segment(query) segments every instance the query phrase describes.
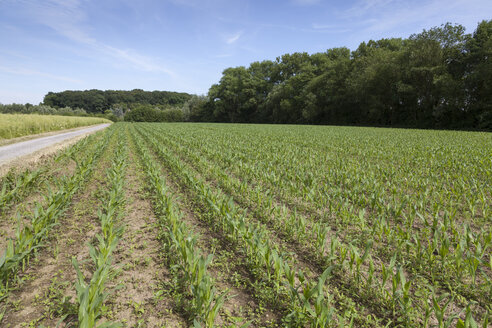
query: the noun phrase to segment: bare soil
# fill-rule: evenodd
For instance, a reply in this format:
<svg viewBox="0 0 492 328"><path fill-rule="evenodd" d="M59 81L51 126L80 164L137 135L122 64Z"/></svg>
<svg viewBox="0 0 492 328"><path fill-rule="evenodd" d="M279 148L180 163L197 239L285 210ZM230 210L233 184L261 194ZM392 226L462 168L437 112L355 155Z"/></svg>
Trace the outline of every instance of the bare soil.
<svg viewBox="0 0 492 328"><path fill-rule="evenodd" d="M114 265L122 269L114 282L110 283L109 288L119 287L110 298L108 302L109 311L104 319L110 321L117 321L123 323L128 327L186 327L186 321L175 311L172 299L157 296L161 286L170 280L170 273L162 262L156 226L156 218L152 211L150 200L145 196L143 178L136 165L134 155L130 153L127 170L126 183L127 188L125 193L127 205L119 224L125 225L125 232L114 254Z"/></svg>

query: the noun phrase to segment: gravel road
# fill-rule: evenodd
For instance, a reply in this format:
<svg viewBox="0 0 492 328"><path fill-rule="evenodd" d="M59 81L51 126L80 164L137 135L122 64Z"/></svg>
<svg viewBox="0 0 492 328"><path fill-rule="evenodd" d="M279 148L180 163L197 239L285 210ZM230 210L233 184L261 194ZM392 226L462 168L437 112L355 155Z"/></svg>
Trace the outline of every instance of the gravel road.
<svg viewBox="0 0 492 328"><path fill-rule="evenodd" d="M30 154L37 151L42 149L56 144L63 141L88 133L94 132L100 130L109 126L111 124L100 124L102 125L97 125L86 128L45 137L30 140L16 143L0 147L0 165L10 161L18 157Z"/></svg>

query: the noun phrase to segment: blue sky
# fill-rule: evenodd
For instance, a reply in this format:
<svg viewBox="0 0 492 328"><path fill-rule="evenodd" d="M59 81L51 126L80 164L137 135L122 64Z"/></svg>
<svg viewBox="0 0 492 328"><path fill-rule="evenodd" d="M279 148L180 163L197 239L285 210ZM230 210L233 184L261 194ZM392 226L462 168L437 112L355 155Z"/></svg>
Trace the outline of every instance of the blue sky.
<svg viewBox="0 0 492 328"><path fill-rule="evenodd" d="M306 51L310 53L321 52L333 47L346 46L353 50L363 41L391 37L404 37L447 22L461 23L471 34L480 20L492 18L492 0L360 0L352 1L294 0L153 0L0 0L0 103L39 103L48 91L99 89L129 90L136 88L147 90L166 90L205 94L210 86L219 80L224 69L266 59L274 60L277 56L287 53Z"/></svg>

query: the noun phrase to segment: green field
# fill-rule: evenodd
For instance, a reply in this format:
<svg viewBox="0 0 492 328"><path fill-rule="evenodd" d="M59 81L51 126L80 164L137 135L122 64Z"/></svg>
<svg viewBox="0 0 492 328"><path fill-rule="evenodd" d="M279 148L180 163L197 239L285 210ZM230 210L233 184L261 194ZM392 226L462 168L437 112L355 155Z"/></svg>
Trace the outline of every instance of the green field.
<svg viewBox="0 0 492 328"><path fill-rule="evenodd" d="M66 116L48 115L26 114L0 114L0 140L4 139L8 139L35 134L79 127L103 123L110 123L108 119L93 117L82 117Z"/></svg>
<svg viewBox="0 0 492 328"><path fill-rule="evenodd" d="M5 238L0 247L8 250L0 261L0 325L55 326L61 319L66 326L92 327L104 323L119 323L131 327L237 327L248 324L253 327L488 327L492 311L492 133L319 126L259 125L169 123L118 123L78 143L32 171L15 173L2 180L0 227Z"/></svg>

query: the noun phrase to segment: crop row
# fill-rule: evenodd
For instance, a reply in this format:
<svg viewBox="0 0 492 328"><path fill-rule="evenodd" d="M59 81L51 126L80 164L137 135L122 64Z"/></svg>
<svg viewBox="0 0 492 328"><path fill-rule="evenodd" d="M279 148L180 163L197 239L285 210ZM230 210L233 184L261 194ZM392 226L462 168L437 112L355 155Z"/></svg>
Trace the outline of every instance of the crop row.
<svg viewBox="0 0 492 328"><path fill-rule="evenodd" d="M290 244L285 251L289 251L292 244L296 245L297 251L303 253L302 248L308 248L308 256L300 255L305 257L306 261L316 261L320 275L326 267L333 266L332 274L347 280L344 284L346 288L352 289L352 296L359 300L366 290L379 290L384 294L388 304L380 303L378 307L388 308L388 312L395 314L394 305L400 304L400 294L409 293L409 283L405 283L405 277L401 278L401 270L397 270L394 274L398 282L403 279L403 284L398 283L394 286L391 294L385 290L385 285L388 279L393 277L389 273L393 273L392 269L396 267L393 260L390 268L382 267L386 274L381 281L377 279L374 268L374 263L370 254L372 242L368 241L362 251L352 244L348 245L340 243L337 236L331 235L330 227L326 223L318 222L311 225L306 218L295 213L287 214L285 207L276 207L271 195L267 193L263 193L257 188L251 188L245 183L233 177L229 176L213 164L204 162L202 157L193 149L182 147L177 143L168 143L161 137L161 144L173 149L177 154L189 161L191 166L209 179L213 179L214 183L251 211L252 214L273 231L281 232L280 237ZM370 262L363 265L372 268L366 277L360 273L364 262ZM409 311L407 300L405 313ZM371 284L379 283L379 288ZM370 297L374 297L374 291ZM156 138L159 134L155 133Z"/></svg>
<svg viewBox="0 0 492 328"><path fill-rule="evenodd" d="M190 190L206 211L209 224L221 230L223 234L241 249L247 257L252 273L269 284L278 301L284 300L289 311L285 319L292 325L308 325L315 327L339 324L343 326L346 322L342 316L338 316L332 303L332 296L326 294L325 283L329 276L332 268L328 266L315 282L309 281L301 269L295 269L294 265L286 260L287 254L280 253L277 245L271 242L272 238L264 226L250 222L241 208L237 207L231 199L222 193L214 190L207 185L202 179L191 172L178 160L144 131L138 130L163 162Z"/></svg>
<svg viewBox="0 0 492 328"><path fill-rule="evenodd" d="M83 328L90 328L95 327L102 314L103 304L109 293L106 286L108 282L115 278L118 272L112 265L112 253L116 248L121 237L124 231L124 226L118 223L119 217L122 213L125 203L124 189L125 183L125 173L127 157L127 147L125 138L119 138L113 159L110 167L107 171L106 177L109 188L105 192L102 198L102 209L98 211L98 217L101 227L101 232L96 235L97 242L95 247L89 242L89 252L93 266L93 270L90 277L86 277L79 267L78 261L72 257L72 262L77 274L77 279L75 284L77 297L78 309L78 327ZM117 327L122 325L116 323L105 322L97 327ZM124 136L119 130L118 138Z"/></svg>
<svg viewBox="0 0 492 328"><path fill-rule="evenodd" d="M397 267L393 258L390 267L385 267L383 262L381 271L385 271L382 279L376 279L375 265L370 255L371 241L367 243L362 251L355 246L341 244L336 236L329 236L330 228L322 222L318 222L308 228L306 221L302 216L285 214L285 208L272 207L272 199L256 190L252 190L238 180L230 177L215 166L208 163L204 163L199 155L192 154L194 150L180 147L175 143L169 144L162 138L160 138L161 144L174 148L176 153L189 158L191 166L200 171L204 176L213 177L218 186L233 196L253 212L255 216L272 229L281 233L282 238L286 238L286 242L309 248L309 257L305 257L307 261L313 260L317 261L320 275L326 267L333 267L332 274L339 279L343 278L342 288L350 289L349 294L360 303L361 299L370 298L374 304L370 304L373 308L384 309L392 316L401 311L401 317L408 318L410 312L417 312L411 305L409 298L409 292L410 283L406 281L401 269L393 270ZM370 262L363 265L370 268L368 275L362 275L363 262ZM393 286L387 292L386 287L387 279L394 280ZM382 297L374 302L375 290L381 292ZM338 298L342 301L345 297L338 292ZM372 295L364 296L369 289ZM154 133L155 138L159 138L159 133Z"/></svg>
<svg viewBox="0 0 492 328"><path fill-rule="evenodd" d="M412 300L409 296L412 282L405 277L408 273L403 271L413 272L415 267L422 268L419 273L426 274L424 268L432 261L433 267L440 271L432 271L428 278L433 284L437 282L447 286L436 275L442 272L468 272L471 278L476 277L473 272L480 273L484 280L478 289L475 280L460 293L475 299L488 299L490 294L490 282L486 279L490 265L487 260L487 251L491 234L484 231L480 234L474 233L464 224L462 230L454 229L454 236L461 238L457 244L446 243L448 233L447 220L440 222L435 219L427 224L423 230L431 230L435 233L427 239L435 243L430 252L424 247L417 248L413 243L418 244L419 238L415 238L415 233L411 233L412 224L407 224L406 229L393 229L383 217L376 220L382 224L377 224L368 231L369 237L378 240L378 235L386 237L385 244L396 248L397 259L392 255L386 263L380 263L380 269L376 268L378 279L374 279L374 265L363 245L362 252L352 245L337 244L337 239L332 239L330 247L319 248L325 238L327 226L318 222L308 226L314 230L309 232L302 216L290 216L286 221L281 209L274 207L274 197L257 188L253 189L259 197L255 199L252 189L242 181L232 179L215 167L214 163L201 163L203 157L199 153L207 153L214 145L200 144L200 152L197 146L179 146L187 142L171 136L173 132L153 129L156 135L167 135L158 140L176 150L176 153L190 157L194 167L209 168L209 172L214 172L216 181L237 199L246 199L252 208L258 208L255 213L261 213L262 204L270 204L263 211L263 218L272 217L278 221L276 227L284 227L303 239L302 242L321 241L317 244L312 242L312 249L322 249L317 258L331 258L334 252L339 263L343 268L344 262L355 283L362 280L379 283L381 293L379 297L387 302L390 309L396 305L405 313L411 310L414 316L424 312L424 319L433 311L436 318L441 310L430 301L419 304L422 310L411 309ZM425 292L425 284L420 278L414 281L413 292L416 287ZM437 289L436 293L426 293L428 300L438 299L441 294ZM361 270L361 265L356 263L368 257L370 262ZM436 265L435 261L443 258L447 266ZM476 291L484 290L481 295L471 295L466 291ZM449 252L457 245L461 245L461 252ZM228 147L222 148L219 153L228 154ZM391 283L389 290L385 289L388 279ZM326 248L330 250L329 254L321 252ZM419 266L415 266L417 257L420 261ZM453 313L447 313L448 318L454 317ZM466 311L471 312L470 307L466 305ZM361 286L363 290L372 286ZM487 304L482 302L482 306L486 308ZM456 266L461 260L462 266ZM420 301L418 295L414 300ZM431 259L423 258L424 254ZM236 167L242 166L240 161ZM453 256L447 258L448 253ZM435 249L442 250L437 253ZM443 297L441 303L445 302ZM365 220L363 216L360 220Z"/></svg>
<svg viewBox="0 0 492 328"><path fill-rule="evenodd" d="M44 166L32 169L26 169L20 172L16 172L12 171L5 175L1 180L0 205L0 214L4 214L9 208L23 199L31 192L42 185L42 183L52 182L54 177L54 172L45 166ZM75 155L84 151L92 139L85 138L69 147L57 155L53 160L55 162L60 162L72 159L72 160L76 160Z"/></svg>
<svg viewBox="0 0 492 328"><path fill-rule="evenodd" d="M194 327L213 327L216 318L228 291L218 293L215 287L214 282L207 269L213 258L212 254L205 256L201 250L196 246L197 237L182 219L182 214L176 206L167 188L165 179L154 161L140 139L134 138L140 158L143 163L147 178L154 196L154 207L158 217L160 229L160 237L163 243L163 248L170 260L171 265L176 266L181 275L180 280L182 286L191 296L190 312L193 314Z"/></svg>
<svg viewBox="0 0 492 328"><path fill-rule="evenodd" d="M371 222L366 222L365 215L366 208L361 208L354 216L343 220L344 214L352 212L340 211L335 214L342 219L342 223L354 221L366 228L367 238L380 240L384 238L384 247L378 255L384 256L389 245L397 249L403 245L417 241L421 242L414 248L418 250L414 253L403 253L402 258L413 259L413 263L426 273L429 267L433 268L435 275L447 272L451 273L458 272L456 277L460 282L466 273L473 283L468 288L476 288L475 282L478 274L488 268L490 264L486 256L486 251L490 244L490 231L483 230L478 234L470 231L469 225L465 223L459 228L450 217L444 217L441 224L436 217L429 221L418 213L409 218L405 218L401 226L391 226L385 218L387 216L377 213L378 217ZM225 175L224 171L217 170L214 166L218 164L219 167L228 168L243 179L232 179L234 185L230 189L239 198L245 193L252 192L257 195L255 200L260 207L264 204L269 207L272 212L276 209L274 191L263 187L259 184L255 185L253 190L248 190L248 185L245 181L255 169L250 167L246 170L235 170L236 167L242 168L248 165L238 161L237 166L230 166L228 162L229 149L226 147L217 152L214 147L202 143L199 152L197 147L186 145L186 140L173 138L173 136L167 136L174 148L178 148L178 153L193 156L195 161L203 161L203 157L212 156L214 161L205 166L212 167L218 177ZM345 239L355 240L360 231L355 229L345 233ZM418 232L412 228L416 217L424 226L423 232ZM467 249L480 250L476 252L463 252L464 247L459 248L455 254L451 251L458 245L462 245L466 243ZM297 223L301 227L306 225L301 215L296 215L296 218L287 221ZM260 182L268 180L259 169L255 174ZM423 248L421 240L431 240L431 247ZM466 264L460 263L464 256L469 260ZM454 240L454 244L448 241L448 234ZM312 229L318 232L319 223ZM486 285L484 290L490 290ZM470 245L479 245L471 248ZM414 238L409 240L409 235ZM441 244L440 239L445 239ZM319 236L319 232L314 235ZM476 258L479 260L470 260Z"/></svg>
<svg viewBox="0 0 492 328"><path fill-rule="evenodd" d="M423 230L421 238L415 238L423 241L435 239L433 234L438 227L442 234L450 236L455 246L460 243L460 236L467 235L473 244L482 243L481 249L487 249L491 229L483 229L478 231L470 231L470 225L466 223L460 224L450 216L434 216L429 218L414 210L411 215L400 217L404 205L399 206L398 215L392 215L388 212L378 212L365 207L350 206L354 209L348 211L343 208L348 200L341 198L338 203L342 204L341 211L331 211L332 215L341 219L341 229L345 224L345 229L355 224L367 232L371 229L381 231L385 230L391 232L384 242L392 241L397 238L390 234L401 230L406 236L418 234L419 230ZM215 143L207 143L200 139L176 137L176 133L162 130L162 133L166 134L166 139L172 144L202 157L208 157L212 159L211 165L218 165L241 178L242 187L246 186L245 181L256 181L255 188L259 194L265 195L266 201L270 202L278 197L277 191L268 188L273 186L262 187L269 181L268 176L270 169L264 170L237 159L233 166L230 159L233 155L228 143L218 151ZM388 243L391 246L406 244L409 240L400 240ZM349 239L354 239L350 232L360 234L360 229L349 229ZM486 256L480 263L486 269L489 264ZM424 225L424 229L415 229L415 225ZM440 258L431 258L429 262L436 262ZM307 214L316 215L315 211L310 210ZM430 263L425 263L423 266L428 268ZM439 245L430 248L434 251ZM372 219L366 218L369 213ZM314 203L311 208L317 208ZM395 220L400 221L395 225ZM487 192L482 190L481 194ZM451 247L448 252L453 251ZM282 201L287 200L281 197ZM237 157L238 152L234 152Z"/></svg>
<svg viewBox="0 0 492 328"><path fill-rule="evenodd" d="M4 213L10 206L14 201L18 201L22 199L22 197L32 190L39 183L39 179L44 172L40 169L36 169L31 171L26 170L15 176L12 181L8 176L3 179L2 189L0 192L0 213Z"/></svg>
<svg viewBox="0 0 492 328"><path fill-rule="evenodd" d="M43 241L48 237L51 230L57 224L59 219L71 203L73 196L83 185L88 179L92 172L98 158L102 153L108 144L111 134L106 134L104 138L97 142L89 155L77 161L77 166L74 174L69 177L63 177L55 181L56 190L49 189L46 195L44 195L45 203L44 207L41 203L36 203L28 224L22 224L20 218L15 238L7 241L6 250L0 258L0 300L6 297L9 290L9 286L20 270L24 270L34 252L43 246ZM94 140L94 135L89 139Z"/></svg>

